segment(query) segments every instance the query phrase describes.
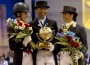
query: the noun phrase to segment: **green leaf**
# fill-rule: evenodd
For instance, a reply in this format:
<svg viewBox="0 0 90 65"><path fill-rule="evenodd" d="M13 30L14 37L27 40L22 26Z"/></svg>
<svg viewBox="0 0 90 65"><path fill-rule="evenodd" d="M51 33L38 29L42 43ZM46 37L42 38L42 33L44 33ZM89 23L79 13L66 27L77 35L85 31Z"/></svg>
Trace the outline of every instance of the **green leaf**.
<svg viewBox="0 0 90 65"><path fill-rule="evenodd" d="M29 34L24 34L26 33L19 32L16 37L17 38L23 38Z"/></svg>
<svg viewBox="0 0 90 65"><path fill-rule="evenodd" d="M55 38L61 42L67 42L66 38L64 37L57 37Z"/></svg>
<svg viewBox="0 0 90 65"><path fill-rule="evenodd" d="M66 42L57 42L54 44L59 44L63 45L70 46L70 44Z"/></svg>
<svg viewBox="0 0 90 65"><path fill-rule="evenodd" d="M7 33L11 36L9 37L12 38L18 33Z"/></svg>
<svg viewBox="0 0 90 65"><path fill-rule="evenodd" d="M15 39L16 43L23 41L20 39L15 38L14 41Z"/></svg>

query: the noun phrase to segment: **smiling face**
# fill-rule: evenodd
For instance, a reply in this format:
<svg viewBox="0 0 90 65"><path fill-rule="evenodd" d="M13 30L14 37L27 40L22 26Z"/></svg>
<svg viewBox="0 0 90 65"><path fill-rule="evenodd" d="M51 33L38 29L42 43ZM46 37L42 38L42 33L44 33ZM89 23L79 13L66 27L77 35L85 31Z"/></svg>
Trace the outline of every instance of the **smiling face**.
<svg viewBox="0 0 90 65"><path fill-rule="evenodd" d="M72 21L73 17L73 14L67 13L63 13L63 16L64 22L68 23Z"/></svg>
<svg viewBox="0 0 90 65"><path fill-rule="evenodd" d="M28 17L28 11L21 11L23 12L19 12L18 11L17 16L16 18L20 21L26 22L26 20Z"/></svg>
<svg viewBox="0 0 90 65"><path fill-rule="evenodd" d="M22 12L21 13L21 17L24 22L25 22L28 16L28 12L26 11Z"/></svg>
<svg viewBox="0 0 90 65"><path fill-rule="evenodd" d="M40 7L36 9L36 12L39 18L42 19L46 16L47 12L47 8L45 7Z"/></svg>

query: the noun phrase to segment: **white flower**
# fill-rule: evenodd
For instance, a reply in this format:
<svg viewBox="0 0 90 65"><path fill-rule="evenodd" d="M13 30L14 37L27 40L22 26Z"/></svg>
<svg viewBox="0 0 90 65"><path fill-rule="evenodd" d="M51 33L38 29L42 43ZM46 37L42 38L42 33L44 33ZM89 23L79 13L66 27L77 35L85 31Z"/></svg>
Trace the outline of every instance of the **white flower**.
<svg viewBox="0 0 90 65"><path fill-rule="evenodd" d="M17 21L13 21L15 22L13 23L18 25Z"/></svg>
<svg viewBox="0 0 90 65"><path fill-rule="evenodd" d="M12 20L13 19L9 18L7 19L7 23L11 22Z"/></svg>
<svg viewBox="0 0 90 65"><path fill-rule="evenodd" d="M20 31L21 30L24 30L25 29L25 25L21 25L23 26L19 26Z"/></svg>
<svg viewBox="0 0 90 65"><path fill-rule="evenodd" d="M32 30L32 27L28 27L28 30Z"/></svg>
<svg viewBox="0 0 90 65"><path fill-rule="evenodd" d="M23 23L22 27L25 28L25 25Z"/></svg>
<svg viewBox="0 0 90 65"><path fill-rule="evenodd" d="M15 29L18 29L20 27L16 26L15 25Z"/></svg>
<svg viewBox="0 0 90 65"><path fill-rule="evenodd" d="M10 19L13 21L14 21L14 19Z"/></svg>

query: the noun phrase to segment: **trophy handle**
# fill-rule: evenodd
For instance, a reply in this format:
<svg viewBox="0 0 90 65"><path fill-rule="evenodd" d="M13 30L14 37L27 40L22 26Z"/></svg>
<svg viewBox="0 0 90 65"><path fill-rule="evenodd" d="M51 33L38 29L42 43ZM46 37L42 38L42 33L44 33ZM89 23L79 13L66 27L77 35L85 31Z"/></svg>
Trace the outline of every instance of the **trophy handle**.
<svg viewBox="0 0 90 65"><path fill-rule="evenodd" d="M39 41L43 42L40 38L38 33L36 33L36 35L39 40Z"/></svg>
<svg viewBox="0 0 90 65"><path fill-rule="evenodd" d="M52 39L53 39L55 34L55 30L51 30L53 31L53 35L52 38L49 39L50 42Z"/></svg>

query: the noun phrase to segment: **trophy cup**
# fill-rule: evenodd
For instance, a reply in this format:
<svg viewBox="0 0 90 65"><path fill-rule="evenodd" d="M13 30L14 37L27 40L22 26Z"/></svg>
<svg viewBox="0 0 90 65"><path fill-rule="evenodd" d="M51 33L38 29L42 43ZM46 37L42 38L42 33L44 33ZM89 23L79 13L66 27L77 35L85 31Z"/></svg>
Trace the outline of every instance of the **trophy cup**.
<svg viewBox="0 0 90 65"><path fill-rule="evenodd" d="M45 27L42 27L39 31L39 33L36 33L36 34L38 38L41 43L38 44L38 46L40 46L44 48L46 48L50 46L51 44L48 42L51 41L54 37L55 31L53 29L52 31L50 27L43 26Z"/></svg>

